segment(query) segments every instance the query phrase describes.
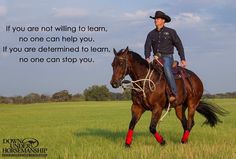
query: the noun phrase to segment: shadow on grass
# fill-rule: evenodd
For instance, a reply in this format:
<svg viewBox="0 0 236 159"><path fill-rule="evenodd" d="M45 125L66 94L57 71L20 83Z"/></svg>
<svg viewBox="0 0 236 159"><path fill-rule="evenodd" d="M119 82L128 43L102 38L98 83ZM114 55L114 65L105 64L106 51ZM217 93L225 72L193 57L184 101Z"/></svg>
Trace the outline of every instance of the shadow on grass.
<svg viewBox="0 0 236 159"><path fill-rule="evenodd" d="M122 141L125 141L125 139L127 131L123 130L114 130L103 128L87 128L81 131L74 132L74 135L79 138L93 137L96 138L105 139L115 143ZM181 146L181 141L180 143L183 134L183 130L171 129L172 128L168 129L165 128L165 130L158 131L164 138L166 140L167 144L170 143L178 145L179 143ZM206 131L208 131L208 129L203 129L203 131L199 130L193 130L194 133L191 133L189 138L189 142L195 142L199 140L206 141L209 139L208 135L212 134L210 133L209 132L207 136L206 135ZM143 137L146 139L144 140L142 139L138 142L141 142L150 144L150 141L155 141L155 139L152 135L152 134L147 131L135 131L134 129L134 134L133 136L134 138L139 137ZM216 138L217 136L217 134L212 133ZM147 139L150 138L151 138L151 140ZM198 129L200 129L199 126Z"/></svg>
<svg viewBox="0 0 236 159"><path fill-rule="evenodd" d="M116 130L112 131L107 129L97 128L88 128L86 129L84 130L86 131L79 132L75 132L74 135L80 138L83 137L96 137L96 138L98 137L103 138L109 140L113 142L117 142L121 140L125 140L126 134L128 132L124 131L114 131ZM136 137L137 136L146 136L149 134L146 132L134 132L134 136Z"/></svg>
<svg viewBox="0 0 236 159"><path fill-rule="evenodd" d="M114 131L106 129L100 128L87 128L83 131L77 132L74 133L75 136L79 138L90 137L102 138L110 141L116 143L120 141L125 141L126 133L128 132L124 131L118 131L114 130ZM164 130L166 131L162 131L161 134L167 141L167 143L180 144L180 140L182 136L182 132L181 134L176 132L177 131ZM135 130L134 134L134 138L137 137L143 136L146 138L151 137L152 139L152 136L154 141L156 139L148 132L142 132L138 131L137 133Z"/></svg>

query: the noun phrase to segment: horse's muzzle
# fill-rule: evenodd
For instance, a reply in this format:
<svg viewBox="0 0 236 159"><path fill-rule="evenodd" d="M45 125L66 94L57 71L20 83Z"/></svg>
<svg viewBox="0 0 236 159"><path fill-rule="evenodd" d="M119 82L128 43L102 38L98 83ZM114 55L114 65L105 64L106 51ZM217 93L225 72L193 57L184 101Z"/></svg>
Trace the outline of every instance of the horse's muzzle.
<svg viewBox="0 0 236 159"><path fill-rule="evenodd" d="M119 88L117 87L121 86L121 82L119 81L111 81L110 83L113 88Z"/></svg>

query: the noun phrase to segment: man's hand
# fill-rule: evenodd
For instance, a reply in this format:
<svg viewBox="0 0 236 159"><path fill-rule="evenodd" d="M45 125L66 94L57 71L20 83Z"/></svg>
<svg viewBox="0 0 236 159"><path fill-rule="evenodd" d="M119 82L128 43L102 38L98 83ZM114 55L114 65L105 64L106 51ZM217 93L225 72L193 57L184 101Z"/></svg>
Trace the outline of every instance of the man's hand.
<svg viewBox="0 0 236 159"><path fill-rule="evenodd" d="M187 64L186 60L181 60L181 67L186 68Z"/></svg>
<svg viewBox="0 0 236 159"><path fill-rule="evenodd" d="M150 56L149 58L146 58L146 60L149 64L151 61Z"/></svg>
<svg viewBox="0 0 236 159"><path fill-rule="evenodd" d="M158 60L158 56L154 55L154 59L157 60Z"/></svg>

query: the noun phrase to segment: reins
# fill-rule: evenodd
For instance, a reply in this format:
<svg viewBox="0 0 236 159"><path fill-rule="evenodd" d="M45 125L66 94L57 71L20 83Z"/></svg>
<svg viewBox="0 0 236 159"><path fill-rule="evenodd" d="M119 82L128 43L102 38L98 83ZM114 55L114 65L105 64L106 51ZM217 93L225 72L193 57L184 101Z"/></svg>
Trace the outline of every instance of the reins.
<svg viewBox="0 0 236 159"><path fill-rule="evenodd" d="M149 66L148 71L145 78L133 81L125 80L122 81L122 85L121 85L123 89L132 89L143 93L144 98L146 98L145 88L147 80L148 82L148 86L150 90L151 91L153 92L156 88L155 84L151 79L152 75L154 70L151 70L150 65L149 63ZM143 87L141 87L138 83L138 82L142 82L143 80Z"/></svg>
<svg viewBox="0 0 236 159"><path fill-rule="evenodd" d="M126 80L124 79L122 82L121 87L124 89L132 89L139 92L142 92L145 99L146 99L146 95L145 90L146 83L148 80L148 86L150 91L152 92L156 89L156 85L155 84L151 79L154 69L151 70L150 64L149 62L149 66L148 71L145 78L133 81L131 80L132 81ZM162 121L163 121L163 120L170 110L170 105L171 107L170 102L168 106L168 107L165 113L160 119L158 122L158 123ZM161 83L160 82L162 75L163 71L160 75L159 79L157 83ZM138 83L138 82L142 82L143 80L143 87L141 87ZM125 75L127 71L127 64L126 62L125 74L123 75L125 78ZM162 67L163 65L157 60L161 65ZM126 61L127 63L127 60Z"/></svg>

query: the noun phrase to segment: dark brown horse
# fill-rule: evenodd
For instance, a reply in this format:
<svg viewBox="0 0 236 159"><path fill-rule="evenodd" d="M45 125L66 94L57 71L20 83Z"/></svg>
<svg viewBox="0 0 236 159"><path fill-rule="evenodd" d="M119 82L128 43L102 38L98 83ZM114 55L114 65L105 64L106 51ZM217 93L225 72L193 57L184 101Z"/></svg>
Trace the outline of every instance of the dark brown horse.
<svg viewBox="0 0 236 159"><path fill-rule="evenodd" d="M207 119L205 123L211 126L215 126L220 120L216 114L223 115L225 111L220 108L207 103L200 101L203 93L203 85L201 81L198 76L189 70L185 69L185 70L189 76L187 81L187 78L181 79L177 79L176 81L178 93L177 99L173 107L175 108L176 115L181 122L184 130L183 136L181 140L182 143L187 143L189 135L191 130L194 125L194 115L196 110ZM125 142L126 146L130 146L132 141L133 131L136 124L142 115L146 110L150 110L152 114L149 130L155 136L156 140L162 145L164 145L165 141L161 135L160 136L156 130L157 124L162 114L163 109L169 104L167 91L166 90L168 87L165 77L162 72L162 68L160 66L160 71L155 70L149 79L155 83L155 90L151 90L149 85L142 81L138 81L131 93L132 95L132 101L133 103L131 109L132 113L132 117L129 125L129 129L126 138ZM147 78L147 75L151 68L147 61L138 54L129 50L128 47L124 50L120 50L118 53L114 50L115 57L112 63L113 71L111 82L110 82L113 88L117 88L122 85L122 81L126 75L129 75L133 81ZM186 119L185 112L188 107L188 115ZM136 90L143 87L144 92Z"/></svg>

